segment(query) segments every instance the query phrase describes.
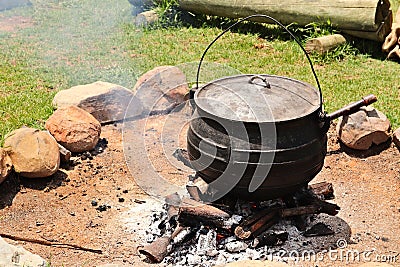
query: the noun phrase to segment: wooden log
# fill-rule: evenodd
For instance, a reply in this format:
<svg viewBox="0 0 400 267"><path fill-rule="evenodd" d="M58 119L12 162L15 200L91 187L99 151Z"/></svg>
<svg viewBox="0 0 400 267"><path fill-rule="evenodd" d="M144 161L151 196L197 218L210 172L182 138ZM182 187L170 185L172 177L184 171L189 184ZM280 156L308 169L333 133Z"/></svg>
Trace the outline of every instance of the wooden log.
<svg viewBox="0 0 400 267"><path fill-rule="evenodd" d="M187 190L192 199L196 201L201 202L202 200L202 193L198 187L192 184L187 184L186 187Z"/></svg>
<svg viewBox="0 0 400 267"><path fill-rule="evenodd" d="M336 1L326 0L313 1L303 0L288 0L283 2L280 0L258 0L254 1L248 0L239 1L229 0L179 0L180 7L190 12L233 18L237 18L244 17L255 14L265 14L271 16L284 24L296 23L301 26L314 22L326 23L329 19L333 26L343 30L347 30L369 32L374 32L376 40L382 36L386 36L390 32L391 24L386 27L382 27L382 24L390 23L392 22L387 20L390 12L390 0L340 0ZM255 18L254 21L271 23L272 22L263 18Z"/></svg>
<svg viewBox="0 0 400 267"><path fill-rule="evenodd" d="M325 182L322 182L318 183L309 185L309 191L310 189L312 193L318 196L322 197L326 200L333 199L334 197L334 191L332 183Z"/></svg>
<svg viewBox="0 0 400 267"><path fill-rule="evenodd" d="M275 210L271 211L268 210L257 213L246 220L236 227L234 232L236 236L240 239L245 240L243 239L248 239L251 235L256 236L266 230L274 224L276 223L279 218L277 211Z"/></svg>
<svg viewBox="0 0 400 267"><path fill-rule="evenodd" d="M178 216L179 212L179 207L181 203L181 199L178 193L174 193L165 197L165 201L168 206L167 209L167 214L169 219L174 218L172 217Z"/></svg>
<svg viewBox="0 0 400 267"><path fill-rule="evenodd" d="M60 161L64 163L68 163L70 160L71 156L71 152L67 149L61 145L59 143L58 145L60 153Z"/></svg>
<svg viewBox="0 0 400 267"><path fill-rule="evenodd" d="M154 10L149 10L151 11L146 11L138 14L135 19L135 23L136 27L146 27L154 24L159 20L159 16L158 15Z"/></svg>
<svg viewBox="0 0 400 267"><path fill-rule="evenodd" d="M315 53L323 54L330 51L334 49L340 45L345 43L346 41L345 37L343 35L337 34L332 34L334 35L329 35L310 39L306 42L305 49L308 53L317 52Z"/></svg>
<svg viewBox="0 0 400 267"><path fill-rule="evenodd" d="M315 214L320 212L321 208L320 206L316 205L309 205L305 206L299 206L301 207L282 209L280 213L280 214L282 218L297 216L309 214Z"/></svg>
<svg viewBox="0 0 400 267"><path fill-rule="evenodd" d="M179 225L178 225L176 229L174 231L170 236L163 236L157 239L153 242L138 249L138 252L146 256L151 262L155 263L159 263L168 255L170 251L169 248L172 241L175 237L185 229Z"/></svg>
<svg viewBox="0 0 400 267"><path fill-rule="evenodd" d="M224 224L224 221L230 217L228 213L210 205L201 203L190 199L183 199L181 206L179 209L178 222L185 226L198 226L199 222L201 222L207 225L227 230L230 230L230 227Z"/></svg>

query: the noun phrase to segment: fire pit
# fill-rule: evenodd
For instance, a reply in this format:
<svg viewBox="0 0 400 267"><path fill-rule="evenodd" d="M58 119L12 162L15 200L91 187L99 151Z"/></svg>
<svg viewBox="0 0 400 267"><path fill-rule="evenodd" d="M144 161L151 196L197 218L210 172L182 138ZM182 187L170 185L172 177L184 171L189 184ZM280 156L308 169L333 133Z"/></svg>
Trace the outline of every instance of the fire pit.
<svg viewBox="0 0 400 267"><path fill-rule="evenodd" d="M338 240L348 241L350 234L349 226L343 221L335 216L340 208L336 205L325 201L334 197L331 183L322 182L299 191L291 196L267 201L249 201L234 199L227 197L216 202L207 204L202 202L207 193L202 193L197 186L191 184L187 186L188 197L173 194L168 196L163 211L153 214L146 238L149 243L139 249L139 253L144 254L149 262L171 264L175 266L211 266L244 259L261 260L286 260L290 258L307 256L317 258L319 253L333 249L337 247Z"/></svg>

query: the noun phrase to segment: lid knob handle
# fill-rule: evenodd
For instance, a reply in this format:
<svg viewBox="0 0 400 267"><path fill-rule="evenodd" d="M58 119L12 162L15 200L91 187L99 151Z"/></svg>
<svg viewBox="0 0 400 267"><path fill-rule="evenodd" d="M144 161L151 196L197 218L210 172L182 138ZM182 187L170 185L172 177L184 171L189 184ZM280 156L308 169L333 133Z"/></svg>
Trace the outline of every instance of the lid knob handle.
<svg viewBox="0 0 400 267"><path fill-rule="evenodd" d="M259 75L255 75L250 78L249 83L257 85L263 86L267 88L271 88L271 86L269 82L268 82L266 78ZM264 84L258 83L255 82L256 79L258 79L265 83Z"/></svg>

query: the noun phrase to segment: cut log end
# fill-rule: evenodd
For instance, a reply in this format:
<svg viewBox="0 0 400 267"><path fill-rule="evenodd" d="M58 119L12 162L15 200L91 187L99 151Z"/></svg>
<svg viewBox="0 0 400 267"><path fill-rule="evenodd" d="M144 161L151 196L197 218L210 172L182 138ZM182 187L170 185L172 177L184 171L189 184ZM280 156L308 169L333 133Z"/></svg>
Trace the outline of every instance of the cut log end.
<svg viewBox="0 0 400 267"><path fill-rule="evenodd" d="M315 52L321 54L325 53L332 50L346 42L346 40L344 36L339 34L332 34L334 35L329 35L316 38L311 38L313 39L308 40L305 46L305 50L309 53Z"/></svg>

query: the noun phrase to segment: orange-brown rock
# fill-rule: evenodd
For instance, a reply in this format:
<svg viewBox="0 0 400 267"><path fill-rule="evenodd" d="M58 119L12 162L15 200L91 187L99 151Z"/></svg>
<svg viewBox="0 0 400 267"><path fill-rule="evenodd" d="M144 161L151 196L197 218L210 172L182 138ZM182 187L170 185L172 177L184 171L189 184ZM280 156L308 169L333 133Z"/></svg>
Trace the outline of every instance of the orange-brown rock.
<svg viewBox="0 0 400 267"><path fill-rule="evenodd" d="M4 147L11 159L15 171L22 176L29 178L38 178L51 176L53 174L58 170L60 162L60 157L58 145L55 139L46 131L42 131L31 128L21 128L14 131L7 136L4 143Z"/></svg>
<svg viewBox="0 0 400 267"><path fill-rule="evenodd" d="M140 77L134 87L135 96L142 104L145 112L156 111L161 111L167 109L172 105L176 105L184 102L185 96L189 91L189 89L185 74L177 67L173 66L159 66L147 72Z"/></svg>
<svg viewBox="0 0 400 267"><path fill-rule="evenodd" d="M93 116L84 110L75 106L70 106L68 107L61 108L55 111L46 122L45 127L61 145L72 152L81 152L93 150L99 139L101 131L101 124Z"/></svg>
<svg viewBox="0 0 400 267"><path fill-rule="evenodd" d="M0 183L1 183L7 178L10 173L12 169L12 163L11 159L7 153L4 149L0 148Z"/></svg>
<svg viewBox="0 0 400 267"><path fill-rule="evenodd" d="M76 106L86 111L92 115L101 123L105 123L122 120L125 118L125 113L129 104L131 116L136 116L140 114L142 110L140 103L136 101L131 90L116 84L98 81L94 83L74 86L68 89L59 91L55 96L52 102L53 106L57 108L72 106Z"/></svg>
<svg viewBox="0 0 400 267"><path fill-rule="evenodd" d="M378 145L387 141L390 137L390 122L383 113L371 107L363 107L356 113L340 118L337 125L337 131L340 141L349 148L360 150L368 150L373 144Z"/></svg>

